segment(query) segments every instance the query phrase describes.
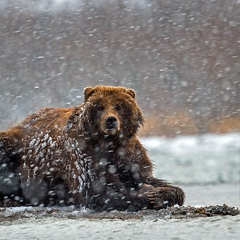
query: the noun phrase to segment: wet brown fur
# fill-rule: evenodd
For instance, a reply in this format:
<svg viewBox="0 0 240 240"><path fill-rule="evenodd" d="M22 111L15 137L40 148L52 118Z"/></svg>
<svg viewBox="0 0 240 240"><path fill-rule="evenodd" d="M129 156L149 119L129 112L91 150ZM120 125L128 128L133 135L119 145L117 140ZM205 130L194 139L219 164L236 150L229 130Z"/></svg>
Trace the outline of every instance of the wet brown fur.
<svg viewBox="0 0 240 240"><path fill-rule="evenodd" d="M22 204L28 204L37 205L42 203L46 205L56 204L76 204L99 210L125 209L136 210L147 208L154 208L158 209L176 204L182 205L184 201L184 194L182 190L152 176L152 164L136 135L139 127L143 122L143 116L135 100L135 91L121 87L101 86L85 88L84 93L85 98L83 106L68 108L45 108L36 113L29 116L20 124L0 134L0 167L3 163L0 174L10 174L13 180L8 184L12 191L4 191L9 186L0 183L0 196L4 202L6 197L16 199ZM110 117L109 122L106 120Z"/></svg>

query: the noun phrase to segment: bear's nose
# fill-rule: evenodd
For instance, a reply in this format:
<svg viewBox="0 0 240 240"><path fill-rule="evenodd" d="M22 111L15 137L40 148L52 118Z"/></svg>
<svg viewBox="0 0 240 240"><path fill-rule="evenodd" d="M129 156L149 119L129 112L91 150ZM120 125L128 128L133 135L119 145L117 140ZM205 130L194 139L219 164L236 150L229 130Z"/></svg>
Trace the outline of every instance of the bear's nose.
<svg viewBox="0 0 240 240"><path fill-rule="evenodd" d="M112 129L116 127L117 125L117 121L116 117L112 116L110 116L105 119L107 129Z"/></svg>

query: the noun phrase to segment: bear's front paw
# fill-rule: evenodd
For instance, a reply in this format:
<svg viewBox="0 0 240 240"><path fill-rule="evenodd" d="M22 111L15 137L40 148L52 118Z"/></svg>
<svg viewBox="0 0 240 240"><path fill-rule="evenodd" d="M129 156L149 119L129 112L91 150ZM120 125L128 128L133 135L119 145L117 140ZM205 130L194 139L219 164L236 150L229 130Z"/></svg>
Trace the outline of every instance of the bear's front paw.
<svg viewBox="0 0 240 240"><path fill-rule="evenodd" d="M153 208L157 210L168 207L169 202L168 200L164 200L164 195L162 193L158 192L149 192L147 196L149 201L150 201L151 208Z"/></svg>
<svg viewBox="0 0 240 240"><path fill-rule="evenodd" d="M163 208L174 206L175 204L182 205L183 203L184 198L184 194L181 190L181 189L173 187L157 187L155 190L148 193L147 196L151 206L152 207L157 210Z"/></svg>

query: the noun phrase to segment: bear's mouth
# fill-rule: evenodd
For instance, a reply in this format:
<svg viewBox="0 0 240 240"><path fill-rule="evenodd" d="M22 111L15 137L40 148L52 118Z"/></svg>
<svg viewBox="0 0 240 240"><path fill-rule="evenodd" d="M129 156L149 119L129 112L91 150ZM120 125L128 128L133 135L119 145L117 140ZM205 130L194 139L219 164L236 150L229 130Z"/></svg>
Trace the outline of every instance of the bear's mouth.
<svg viewBox="0 0 240 240"><path fill-rule="evenodd" d="M113 135L117 133L117 129L113 128L115 129L105 129L104 132L109 135Z"/></svg>
<svg viewBox="0 0 240 240"><path fill-rule="evenodd" d="M119 129L117 124L116 126L110 127L105 126L105 128L103 130L105 134L110 135L115 135L119 130Z"/></svg>
<svg viewBox="0 0 240 240"><path fill-rule="evenodd" d="M109 116L105 118L104 131L107 134L111 134L111 135L115 134L118 130L119 126L119 122L117 118L114 116Z"/></svg>

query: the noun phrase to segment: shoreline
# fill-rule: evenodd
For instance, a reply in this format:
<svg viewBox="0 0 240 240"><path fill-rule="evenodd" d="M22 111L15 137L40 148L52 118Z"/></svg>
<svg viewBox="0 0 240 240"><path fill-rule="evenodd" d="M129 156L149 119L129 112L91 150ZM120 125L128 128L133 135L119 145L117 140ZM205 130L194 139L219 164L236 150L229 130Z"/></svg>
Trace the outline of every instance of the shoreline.
<svg viewBox="0 0 240 240"><path fill-rule="evenodd" d="M185 219L203 217L208 217L230 215L234 216L240 214L239 190L240 186L237 184L221 184L217 185L207 185L185 186L181 186L185 192L186 196L185 202L183 206L176 206L165 209L155 210L145 210L134 212L121 211L101 212L95 212L88 209L81 209L69 206L67 207L59 207L55 206L51 207L34 207L30 206L10 207L0 207L0 225L5 221L13 222L20 219L29 219L33 218L37 219L52 218L65 219L63 218L72 219L77 219L100 220L104 219L107 220L111 219L122 220L137 219L141 220L150 219Z"/></svg>
<svg viewBox="0 0 240 240"><path fill-rule="evenodd" d="M239 209L235 209L239 206L239 184L231 184L205 185L181 185L186 193L187 198L183 207L176 207L170 214L170 208L158 211L150 210L141 211L134 213L121 212L117 211L97 213L92 213L85 210L81 210L65 208L60 209L54 208L23 207L9 208L0 208L0 240L8 240L12 239L25 240L35 240L39 239L44 240L54 239L63 240L67 239L72 240L79 239L96 240L115 240L132 239L136 238L140 240L150 239L153 240L165 239L169 240L216 239L220 240L231 239L238 239L240 232L239 226L240 220ZM233 216L234 211L239 215ZM229 206L223 206L224 203L229 204ZM209 207L202 208L203 204ZM187 206L191 205L195 207Z"/></svg>

